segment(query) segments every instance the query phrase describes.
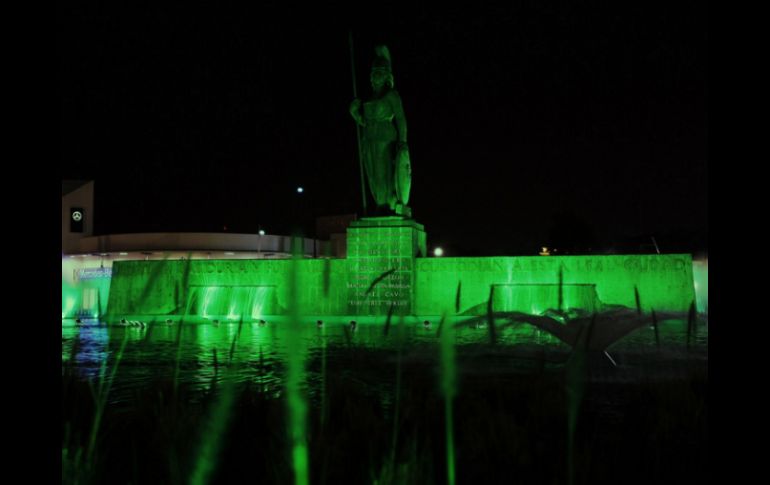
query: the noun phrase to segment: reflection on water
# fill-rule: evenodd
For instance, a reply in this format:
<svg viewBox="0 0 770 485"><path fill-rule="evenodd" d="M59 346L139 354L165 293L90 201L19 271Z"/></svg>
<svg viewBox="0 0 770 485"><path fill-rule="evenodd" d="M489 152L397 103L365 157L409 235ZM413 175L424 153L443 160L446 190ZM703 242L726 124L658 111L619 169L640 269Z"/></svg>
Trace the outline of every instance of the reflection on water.
<svg viewBox="0 0 770 485"><path fill-rule="evenodd" d="M108 328L94 322L89 325L74 326L63 323L62 330L62 362L72 359L84 377L98 377L101 364L108 358L110 336Z"/></svg>
<svg viewBox="0 0 770 485"><path fill-rule="evenodd" d="M156 379L173 378L178 363L179 380L197 391L205 391L229 368L237 381L254 383L269 395L279 396L283 391L289 325L285 317L265 317L265 323L224 321L217 323L203 319L181 322L149 321L146 326L107 326L93 319L77 325L74 320L62 320L62 364L73 368L76 374L84 379L97 377L103 362L109 367L122 340L126 337L127 343L110 397L113 402L128 398L134 390ZM425 361L426 365L437 365L440 341L437 335L440 318L436 317L408 318L401 322L396 319L386 337L381 317L355 317L356 327L350 326L350 318L306 317L297 338L309 361L305 385L311 394L316 394L322 378L320 361L337 369L345 363L349 352L382 353L383 359L395 361L396 345L403 345L405 358ZM536 358L558 365L567 358L570 348L552 336L526 324L503 326L497 329L497 345L489 346L488 330L485 323L464 324L468 320L457 318L445 322L456 327L455 338L460 372L486 373L514 371ZM707 359L708 345L708 325L699 325L689 354L685 353L686 321L670 320L659 324L661 351L657 350L652 327L639 329L611 347L610 351L620 367L631 367L638 361L671 360L679 355ZM494 355L494 369L486 360L474 367L475 357Z"/></svg>

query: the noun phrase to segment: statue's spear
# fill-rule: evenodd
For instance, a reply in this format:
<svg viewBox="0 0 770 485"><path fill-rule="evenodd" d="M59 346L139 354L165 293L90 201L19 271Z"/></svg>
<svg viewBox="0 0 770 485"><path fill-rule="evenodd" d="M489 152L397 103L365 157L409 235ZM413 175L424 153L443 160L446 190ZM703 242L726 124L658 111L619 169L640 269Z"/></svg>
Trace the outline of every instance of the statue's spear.
<svg viewBox="0 0 770 485"><path fill-rule="evenodd" d="M367 206L365 188L364 173L361 148L361 135L359 123L356 123L358 154L360 173L361 186L363 206L363 211L366 216L367 213ZM353 91L354 100L358 98L357 95L356 78L354 64L354 59L353 40L352 31L349 31L349 42Z"/></svg>

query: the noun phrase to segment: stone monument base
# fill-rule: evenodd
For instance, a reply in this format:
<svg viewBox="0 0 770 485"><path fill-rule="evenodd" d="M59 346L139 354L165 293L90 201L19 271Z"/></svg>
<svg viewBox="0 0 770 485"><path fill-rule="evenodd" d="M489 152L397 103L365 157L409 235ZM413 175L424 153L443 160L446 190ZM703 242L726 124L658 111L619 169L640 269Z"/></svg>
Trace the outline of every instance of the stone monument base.
<svg viewBox="0 0 770 485"><path fill-rule="evenodd" d="M347 307L350 315L378 315L387 314L393 307L393 313L399 315L408 315L414 313L415 303L415 261L418 256L424 257L427 253L425 228L414 220L398 216L368 217L352 222L348 229L348 252Z"/></svg>

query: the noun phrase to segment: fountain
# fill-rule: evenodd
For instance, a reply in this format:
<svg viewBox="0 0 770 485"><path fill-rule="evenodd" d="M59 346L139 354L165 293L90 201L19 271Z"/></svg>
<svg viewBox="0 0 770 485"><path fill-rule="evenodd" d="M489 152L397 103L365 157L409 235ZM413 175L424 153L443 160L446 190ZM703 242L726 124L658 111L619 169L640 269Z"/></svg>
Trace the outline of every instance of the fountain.
<svg viewBox="0 0 770 485"><path fill-rule="evenodd" d="M271 468L275 482L304 485L337 471L361 468L351 456L375 455L384 415L392 429L383 471L368 470L375 483L403 483L413 473L432 459L416 453L432 449L418 441L418 432L443 441L445 483L486 482L480 473L501 471L488 465L518 459L510 469L528 471L533 460L545 455L547 466L534 467L537 478L552 472L547 481L574 481L579 474L581 405L589 382L589 352L605 350L631 332L652 325L659 352L658 322L688 311L686 340L689 353L696 328L692 256L685 254L575 256L428 257L426 228L413 219L409 201L411 166L400 99L394 90L388 49L382 47L372 69L372 84L379 96L352 104L351 113L365 130L360 140L362 184L364 168L376 207L372 215L353 222L347 230L347 257L311 259L301 257L296 245L291 259L116 261L109 276L82 274L78 284L62 283L62 318L88 313L121 325L78 328L65 376L67 385L78 384L74 367L98 356L98 393L90 382L79 394L98 402L85 455L92 463L103 414L119 424L103 437L130 431L128 439L110 438L116 447L143 435L125 424L122 406L107 406L114 380L133 391L144 387L133 377L147 365L149 376L167 372L172 382L170 398L164 382L144 395L138 391L130 398L151 403L136 409L169 412L133 422L162 437L175 436L175 459L186 460L190 484L224 481L217 473L241 473L240 465L260 471L285 461L287 469ZM538 373L532 378L504 366L513 360L521 367L522 349L515 359L510 330L523 322L538 332ZM554 351L568 356L555 373L540 343L540 330L557 340ZM486 327L489 336L471 329L485 342L464 347L457 342L465 324ZM207 404L199 408L183 399L190 382L203 385ZM651 428L644 423L628 434L630 419L615 427L620 437L643 435ZM69 454L70 439L65 437L63 457L77 470L79 451ZM200 425L196 451L184 433L193 423ZM249 451L234 437L245 430L257 446ZM561 452L561 439L566 439L566 471L551 456ZM685 393L683 415L697 415L690 406L695 400ZM435 337L436 346L415 345L408 336L416 340ZM179 464L169 470L170 482L181 481ZM69 417L81 411L79 401L68 402ZM285 412L277 413L271 401L281 396ZM612 463L618 456L614 442L608 459L596 463ZM394 316L397 322L390 342L394 348L385 349ZM367 433L365 446L353 441L362 429ZM314 354L308 334L313 334L321 352ZM266 442L285 434L283 447ZM564 436L550 427L567 424ZM141 476L144 467L133 466L133 476ZM364 370L365 378L353 378L352 372ZM378 126L391 137L377 137ZM678 400L665 398L666 410ZM672 388L690 393L691 385ZM666 432L673 421L664 414ZM193 449L192 458L177 451ZM650 400L633 399L645 408ZM540 445L546 452L529 454ZM140 463L164 462L153 457ZM326 470L327 459L338 468ZM707 309L707 266L704 281ZM391 375L393 385L381 385ZM308 393L316 387L320 398Z"/></svg>

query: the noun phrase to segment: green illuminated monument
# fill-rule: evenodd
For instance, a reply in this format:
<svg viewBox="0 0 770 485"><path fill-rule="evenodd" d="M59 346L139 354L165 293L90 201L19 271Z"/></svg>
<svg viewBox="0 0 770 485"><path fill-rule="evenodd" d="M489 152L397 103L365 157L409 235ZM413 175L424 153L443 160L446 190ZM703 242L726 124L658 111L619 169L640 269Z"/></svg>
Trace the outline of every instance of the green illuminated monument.
<svg viewBox="0 0 770 485"><path fill-rule="evenodd" d="M387 314L420 316L448 314L483 315L489 311L541 315L550 310L581 310L590 314L621 306L649 311L686 311L695 298L692 259L689 254L585 256L551 256L448 258L427 257L425 227L412 219L408 204L411 180L406 121L401 100L394 86L390 54L386 46L377 46L370 74L372 94L368 100L355 99L349 109L360 131L360 155L370 193L376 205L372 215L353 222L347 230L347 256L335 259L135 261L115 262L108 293L100 289L101 302L108 300L107 318L118 319L132 315L143 316L180 315L254 321L264 315L287 314L346 316ZM77 307L77 292L63 289L63 316ZM291 275L296 274L298 294L290 296Z"/></svg>
<svg viewBox="0 0 770 485"><path fill-rule="evenodd" d="M375 58L372 64L370 79L372 90L372 96L363 102L359 99L355 99L350 106L350 113L363 132L363 136L360 141L360 155L366 172L368 185L376 205L375 215L397 215L410 216L411 212L408 204L411 182L411 167L407 141L407 126L401 99L394 87L390 53L386 46L377 46L375 50Z"/></svg>
<svg viewBox="0 0 770 485"><path fill-rule="evenodd" d="M307 315L383 315L393 306L395 315L440 315L458 304L461 315L485 315L491 293L494 310L539 314L559 307L593 312L619 305L636 308L635 287L638 291L642 311L686 311L695 299L691 256L686 254L646 255L480 257L434 258L425 256L423 227L409 220L376 221L364 219L348 229L349 253L347 258L291 260L215 260L123 261L114 263L107 311L110 317L181 315L253 320L265 315L286 314L289 304L288 287L291 264L298 264L300 313Z"/></svg>

